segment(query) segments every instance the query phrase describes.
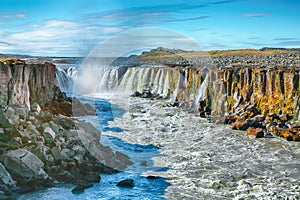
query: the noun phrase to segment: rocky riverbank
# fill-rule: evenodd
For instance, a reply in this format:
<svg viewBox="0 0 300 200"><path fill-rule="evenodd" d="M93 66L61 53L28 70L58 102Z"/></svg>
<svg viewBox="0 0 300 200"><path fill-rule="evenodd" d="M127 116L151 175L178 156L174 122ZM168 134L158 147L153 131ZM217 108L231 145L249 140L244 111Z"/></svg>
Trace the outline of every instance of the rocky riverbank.
<svg viewBox="0 0 300 200"><path fill-rule="evenodd" d="M124 169L127 165L131 164L129 157L120 152L114 152L111 148L99 144L101 133L90 124L70 117L75 113L78 115L93 114L95 112L91 106L81 104L78 100L66 97L59 89L56 85L55 72L55 66L49 63L39 64L27 64L23 62L0 62L1 92L0 101L0 198L2 199L14 197L15 195L29 192L44 187L49 187L58 182L65 182L79 185L73 192L78 192L78 188L84 188L91 186L89 183L100 181L99 173L114 173Z"/></svg>

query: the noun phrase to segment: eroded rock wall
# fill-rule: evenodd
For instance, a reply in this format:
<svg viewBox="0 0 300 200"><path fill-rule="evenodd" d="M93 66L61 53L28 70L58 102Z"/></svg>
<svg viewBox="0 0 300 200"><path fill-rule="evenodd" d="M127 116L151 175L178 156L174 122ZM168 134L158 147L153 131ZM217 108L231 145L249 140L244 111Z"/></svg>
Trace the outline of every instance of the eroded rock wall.
<svg viewBox="0 0 300 200"><path fill-rule="evenodd" d="M57 85L56 87L55 66L49 63L39 64L25 64L15 65L8 63L3 63L3 61L0 65L0 105L19 104L26 104L30 108L30 102L36 102L43 106L48 102L52 100L56 91Z"/></svg>

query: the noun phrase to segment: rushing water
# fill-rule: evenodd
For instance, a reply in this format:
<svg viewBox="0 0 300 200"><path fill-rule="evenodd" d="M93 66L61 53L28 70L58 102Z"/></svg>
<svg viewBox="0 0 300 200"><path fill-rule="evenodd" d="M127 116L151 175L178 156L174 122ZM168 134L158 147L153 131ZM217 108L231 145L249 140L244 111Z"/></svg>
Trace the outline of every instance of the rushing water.
<svg viewBox="0 0 300 200"><path fill-rule="evenodd" d="M101 98L87 97L79 96L78 98L83 102L87 103L87 102L94 106L96 110L96 116L89 116L81 117L81 119L89 122L102 131L101 142L103 145L110 146L113 150L122 152L128 155L133 162L133 165L129 166L122 172L110 175L106 174L101 174L101 179L100 183L95 183L93 187L85 190L83 193L78 194L74 194L70 191L75 187L71 184L57 184L51 188L40 190L34 192L19 196L18 199L23 200L27 199L36 200L42 199L57 200L84 199L88 200L93 199L120 199L125 200L138 199L161 200L165 190L170 184L163 178L159 177L152 179L147 178L143 173L149 171L161 171L166 169L163 167L157 167L153 165L152 158L160 156L158 148L152 145L143 145L127 143L117 137L113 136L105 135L106 131L120 132L124 131L118 127L111 127L108 122L122 117L126 111L117 105L112 103L105 99ZM76 75L76 68L65 65L59 65L57 75L58 83L62 89L70 95L72 94L72 89ZM115 186L118 182L125 179L133 179L135 184L134 188L122 188Z"/></svg>
<svg viewBox="0 0 300 200"><path fill-rule="evenodd" d="M113 99L96 98L92 100L97 110L97 116L85 118L103 131L101 142L129 155L134 163L123 172L113 175L102 175L101 182L88 189L83 193L76 195L71 194L72 185L61 185L22 196L21 199L152 199L274 199L300 199L300 143L288 142L279 138L266 138L258 139L246 136L242 131L234 131L228 126L213 124L201 119L193 114L185 112L178 108L168 107L168 103L161 100L153 100L120 96L116 94ZM118 80L118 86L109 84L110 89L114 87L124 90L135 90L150 83L157 83L152 89L163 95L169 86L165 80L170 78L168 72L161 69L155 70L133 68L126 71L122 79L115 77L119 75L116 71L107 73L107 84L112 80ZM129 189L119 188L115 186L117 182L126 178L131 178L135 180L136 186ZM206 77L197 91L196 100L201 100L205 94ZM147 179L147 175L154 175L162 178L151 180ZM177 87L181 84L179 80ZM101 83L101 87L105 85Z"/></svg>

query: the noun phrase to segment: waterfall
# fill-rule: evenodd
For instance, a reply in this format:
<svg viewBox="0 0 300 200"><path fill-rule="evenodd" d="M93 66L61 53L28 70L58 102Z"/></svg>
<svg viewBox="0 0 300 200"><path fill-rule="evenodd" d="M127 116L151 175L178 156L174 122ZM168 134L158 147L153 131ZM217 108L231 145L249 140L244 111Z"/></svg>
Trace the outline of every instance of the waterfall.
<svg viewBox="0 0 300 200"><path fill-rule="evenodd" d="M205 78L198 90L197 98L196 99L195 103L197 104L201 101L205 100L206 98L206 91L208 79L208 74L206 74Z"/></svg>
<svg viewBox="0 0 300 200"><path fill-rule="evenodd" d="M78 74L78 70L79 66L74 64L57 64L56 67L56 75L57 83L60 89L64 92L68 93L72 92L74 84L75 81Z"/></svg>

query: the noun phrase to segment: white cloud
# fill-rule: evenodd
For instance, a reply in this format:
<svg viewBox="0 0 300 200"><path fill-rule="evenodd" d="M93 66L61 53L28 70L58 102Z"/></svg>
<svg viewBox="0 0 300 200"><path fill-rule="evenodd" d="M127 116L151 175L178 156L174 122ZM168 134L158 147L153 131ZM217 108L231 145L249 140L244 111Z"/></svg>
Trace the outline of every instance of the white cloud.
<svg viewBox="0 0 300 200"><path fill-rule="evenodd" d="M246 13L240 14L240 16L247 17L262 17L272 15L269 13L263 12L259 12L257 13Z"/></svg>
<svg viewBox="0 0 300 200"><path fill-rule="evenodd" d="M60 20L50 20L35 26L31 29L27 31L14 33L5 33L3 37L0 40L0 42L5 42L9 41L9 45L1 45L0 50L5 53L22 53L34 55L50 55L63 56L63 54L67 56L81 56L87 53L92 48L98 44L103 38L114 34L119 32L123 30L122 27L107 26L95 25L91 25L72 21Z"/></svg>
<svg viewBox="0 0 300 200"><path fill-rule="evenodd" d="M20 19L25 18L28 16L24 13L5 13L1 12L3 13L0 12L0 19Z"/></svg>

